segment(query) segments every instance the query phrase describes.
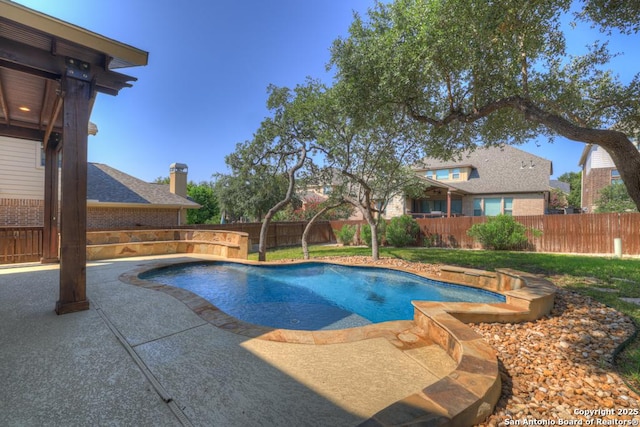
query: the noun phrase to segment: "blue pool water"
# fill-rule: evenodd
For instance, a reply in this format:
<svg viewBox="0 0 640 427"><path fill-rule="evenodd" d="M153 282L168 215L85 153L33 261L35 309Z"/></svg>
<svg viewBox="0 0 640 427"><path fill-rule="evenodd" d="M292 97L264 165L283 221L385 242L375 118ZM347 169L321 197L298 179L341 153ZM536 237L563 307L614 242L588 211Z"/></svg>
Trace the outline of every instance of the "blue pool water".
<svg viewBox="0 0 640 427"><path fill-rule="evenodd" d="M503 296L493 292L435 281L412 274L381 268L355 267L321 263L269 266L257 266L228 262L209 262L205 263L192 263L154 270L144 273L140 278L186 289L206 299L224 312L245 322L277 328L306 330L337 329L392 320L408 320L413 318L412 300L497 303L506 301Z"/></svg>

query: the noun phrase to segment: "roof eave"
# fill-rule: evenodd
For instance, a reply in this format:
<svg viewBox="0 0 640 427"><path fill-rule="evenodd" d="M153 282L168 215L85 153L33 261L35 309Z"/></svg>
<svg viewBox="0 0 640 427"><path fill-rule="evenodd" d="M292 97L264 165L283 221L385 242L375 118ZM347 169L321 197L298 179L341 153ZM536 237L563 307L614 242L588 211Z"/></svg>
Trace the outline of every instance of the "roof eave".
<svg viewBox="0 0 640 427"><path fill-rule="evenodd" d="M579 160L578 166L582 167L585 165L589 152L590 152L593 145L594 144L586 144Z"/></svg>
<svg viewBox="0 0 640 427"><path fill-rule="evenodd" d="M87 200L87 207L98 207L121 208L130 208L153 209L200 209L202 206L198 204L193 205L165 204L156 204L150 203L146 204L142 203L134 203L112 202L101 202L98 200Z"/></svg>
<svg viewBox="0 0 640 427"><path fill-rule="evenodd" d="M78 26L74 25L8 0L0 0L0 16L23 25L37 30L95 50L99 52L103 52L118 60L116 63L121 65L112 67L119 68L139 66L144 66L148 64L148 52L142 50L126 44L103 36Z"/></svg>

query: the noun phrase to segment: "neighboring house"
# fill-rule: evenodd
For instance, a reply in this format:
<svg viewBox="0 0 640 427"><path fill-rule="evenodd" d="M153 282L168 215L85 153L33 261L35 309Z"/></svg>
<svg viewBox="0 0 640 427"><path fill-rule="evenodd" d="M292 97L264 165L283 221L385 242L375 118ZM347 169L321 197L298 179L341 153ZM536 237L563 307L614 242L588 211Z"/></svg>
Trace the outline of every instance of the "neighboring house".
<svg viewBox="0 0 640 427"><path fill-rule="evenodd" d="M148 183L103 164L89 163L87 175L87 228L92 229L142 226L159 227L183 224L186 222L186 209L197 209L200 205L186 198L187 166L179 163L171 165L170 173L171 185L165 185ZM0 137L0 226L42 226L44 222L44 160L40 142L6 137Z"/></svg>
<svg viewBox="0 0 640 427"><path fill-rule="evenodd" d="M553 172L551 161L507 145L502 147L479 148L471 152L464 153L459 160L444 161L433 158L425 158L414 170L425 181L426 187L424 194L416 198L401 196L395 197L387 206L384 212L386 218L407 214L417 217L462 216L490 216L500 214L505 214L517 216L545 214L548 207L550 188L550 176Z"/></svg>
<svg viewBox="0 0 640 427"><path fill-rule="evenodd" d="M187 166L176 162L170 166L170 185L149 183L100 163L89 163L87 177L87 229L115 228L139 226L155 226L159 227L186 224L186 209L199 209L200 205L187 198Z"/></svg>
<svg viewBox="0 0 640 427"><path fill-rule="evenodd" d="M550 180L550 195L548 208L546 213L553 214L577 213L581 211L574 207L570 207L567 200L570 194L571 188L570 184L559 180Z"/></svg>
<svg viewBox="0 0 640 427"><path fill-rule="evenodd" d="M551 189L557 187L568 193L569 189L567 184L560 182L553 184L549 177L553 173L551 161L507 145L502 147L479 148L475 151L462 154L460 160L443 161L435 158L426 158L418 165L414 167L415 172L424 182L426 189L420 197L412 198L405 195L396 195L382 209L382 216L387 219L406 214L419 218L451 216L487 216L505 214L518 216L531 215L542 215L547 213ZM326 197L333 187L311 186L306 197ZM351 219L363 219L358 210Z"/></svg>
<svg viewBox="0 0 640 427"><path fill-rule="evenodd" d="M579 165L582 169L581 207L584 212L593 213L596 207L596 203L600 196L600 191L604 188L613 183L622 183L620 175L613 161L607 152L600 146L593 144L586 144L579 161ZM633 142L638 148L638 141Z"/></svg>

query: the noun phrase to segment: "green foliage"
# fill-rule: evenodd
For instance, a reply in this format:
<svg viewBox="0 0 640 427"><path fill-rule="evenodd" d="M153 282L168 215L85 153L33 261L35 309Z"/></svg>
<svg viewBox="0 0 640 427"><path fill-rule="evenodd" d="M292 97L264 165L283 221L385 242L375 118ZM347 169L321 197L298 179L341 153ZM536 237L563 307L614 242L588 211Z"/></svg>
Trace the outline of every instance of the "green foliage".
<svg viewBox="0 0 640 427"><path fill-rule="evenodd" d="M600 192L600 197L596 202L596 206L595 213L618 212L636 212L638 211L635 204L630 197L625 186L620 183L615 183L603 188Z"/></svg>
<svg viewBox="0 0 640 427"><path fill-rule="evenodd" d="M372 236L370 224L366 223L361 225L360 230L360 238L368 247L372 247ZM381 245L384 239L385 235L386 227L386 223L384 220L380 220L376 227L377 235L377 239L378 245Z"/></svg>
<svg viewBox="0 0 640 427"><path fill-rule="evenodd" d="M567 195L561 190L557 188L552 188L550 192L550 196L549 207L553 209L557 209L566 208L568 205L567 199Z"/></svg>
<svg viewBox="0 0 640 427"><path fill-rule="evenodd" d="M241 172L236 175L217 175L214 190L219 202L220 210L224 212L229 221L249 220L254 221L261 221L267 211L286 195L288 182L286 177L281 175L273 175L260 168L255 174L246 174Z"/></svg>
<svg viewBox="0 0 640 427"><path fill-rule="evenodd" d="M573 207L581 207L581 194L582 172L581 171L577 172L569 172L565 173L558 177L559 181L567 183L570 185L570 192L567 199L568 206Z"/></svg>
<svg viewBox="0 0 640 427"><path fill-rule="evenodd" d="M386 239L389 244L396 247L403 247L415 244L419 235L420 227L415 219L408 215L404 215L392 218L386 230Z"/></svg>
<svg viewBox="0 0 640 427"><path fill-rule="evenodd" d="M609 51L608 29L615 28L626 34L638 32L640 7L604 0L540 0L529 2L513 0L395 0L375 3L365 15L355 17L347 37L336 40L332 47L330 65L336 69L335 85L343 95L344 108L356 121L395 122L414 132L408 121L424 128L422 147L430 156L449 160L467 150L479 147L523 143L540 136L552 139L558 135L586 143L596 140L606 151L626 153L614 158L635 203L640 206L640 155L631 141L638 128L638 100L640 96L640 80L638 76L622 79L609 67L616 54ZM566 23L573 15L606 31L582 43L590 46L587 52L568 51L565 34ZM633 36L615 35L634 44Z"/></svg>
<svg viewBox="0 0 640 427"><path fill-rule="evenodd" d="M429 233L427 232L423 237L423 246L428 248L431 247L435 247L438 243L438 235L434 233Z"/></svg>
<svg viewBox="0 0 640 427"><path fill-rule="evenodd" d="M215 224L220 223L220 212L217 199L214 192L214 184L210 182L202 182L198 184L191 182L187 186L187 194L193 201L201 205L201 208L197 210L191 209L187 211L187 224Z"/></svg>
<svg viewBox="0 0 640 427"><path fill-rule="evenodd" d="M467 234L482 244L483 248L494 250L506 250L519 249L528 242L527 231L531 231L535 235L539 235L540 231L533 229L529 230L522 224L518 222L510 215L497 215L496 217L487 217L487 222L479 224L474 224L467 232Z"/></svg>
<svg viewBox="0 0 640 427"><path fill-rule="evenodd" d="M274 221L309 221L326 206L333 203L332 199L324 200L314 197L307 197L303 204L301 200L296 200L284 209L280 211L274 217ZM353 207L349 205L344 204L330 209L320 216L317 220L341 220L349 218L353 211Z"/></svg>
<svg viewBox="0 0 640 427"><path fill-rule="evenodd" d="M153 183L158 184L170 184L170 177L164 177L158 176L153 182Z"/></svg>
<svg viewBox="0 0 640 427"><path fill-rule="evenodd" d="M339 242L345 245L349 245L353 243L353 239L356 233L357 227L353 225L344 224L340 230L333 230L336 237Z"/></svg>

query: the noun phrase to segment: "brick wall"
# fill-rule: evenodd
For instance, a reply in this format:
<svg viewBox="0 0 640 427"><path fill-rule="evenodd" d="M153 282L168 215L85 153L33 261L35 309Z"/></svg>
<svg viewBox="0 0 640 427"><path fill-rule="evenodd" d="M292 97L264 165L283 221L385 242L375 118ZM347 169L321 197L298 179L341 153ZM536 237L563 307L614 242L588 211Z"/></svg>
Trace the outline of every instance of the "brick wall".
<svg viewBox="0 0 640 427"><path fill-rule="evenodd" d="M94 207L89 207L87 214L87 229L107 229L124 227L128 228L141 226L148 227L165 227L178 225L178 209L150 209L116 208ZM182 211L181 216L186 215Z"/></svg>
<svg viewBox="0 0 640 427"><path fill-rule="evenodd" d="M89 207L87 213L87 229L96 229L145 226L157 227L178 226L178 209L149 209L113 208L101 208ZM11 227L21 226L28 227L42 227L44 223L44 200L0 198L0 226ZM183 224L186 218L184 210L180 215Z"/></svg>
<svg viewBox="0 0 640 427"><path fill-rule="evenodd" d="M585 175L582 190L582 207L586 207L588 213L592 213L594 211L596 202L600 196L600 191L605 187L611 184L611 171L616 168L593 168Z"/></svg>
<svg viewBox="0 0 640 427"><path fill-rule="evenodd" d="M517 195L513 196L513 216L541 215L545 213L546 207L546 202L543 194L528 194L526 195Z"/></svg>
<svg viewBox="0 0 640 427"><path fill-rule="evenodd" d="M2 198L0 201L0 226L27 226L32 227L36 226L41 227L44 223L44 201L35 199L18 199Z"/></svg>

